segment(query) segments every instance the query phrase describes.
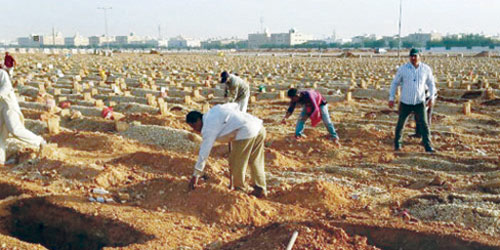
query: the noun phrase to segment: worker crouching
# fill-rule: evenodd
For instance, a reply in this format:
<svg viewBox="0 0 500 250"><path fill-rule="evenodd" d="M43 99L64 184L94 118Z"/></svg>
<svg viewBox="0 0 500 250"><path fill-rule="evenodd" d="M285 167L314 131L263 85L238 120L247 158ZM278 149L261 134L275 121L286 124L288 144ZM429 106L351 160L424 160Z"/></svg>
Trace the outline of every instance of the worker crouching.
<svg viewBox="0 0 500 250"><path fill-rule="evenodd" d="M186 121L194 130L202 135L202 141L199 152L198 158L192 178L190 182L190 189L195 189L198 185L198 179L203 173L206 161L215 142L231 142L232 148L229 157L229 165L231 173L232 183L235 189L247 192L245 181L245 176L247 165L251 170L251 176L254 183L254 190L250 194L260 198L267 195L264 165L265 154L264 153L264 143L266 135L266 131L261 120L256 117L239 110L237 103L228 103L226 104L216 105L205 114L195 111L188 113L186 117Z"/></svg>

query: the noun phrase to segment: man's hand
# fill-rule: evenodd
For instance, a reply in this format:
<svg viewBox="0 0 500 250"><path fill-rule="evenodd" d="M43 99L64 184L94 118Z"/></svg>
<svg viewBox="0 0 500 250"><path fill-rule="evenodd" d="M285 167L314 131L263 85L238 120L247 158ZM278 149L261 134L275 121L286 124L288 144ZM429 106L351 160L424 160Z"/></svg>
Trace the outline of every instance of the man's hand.
<svg viewBox="0 0 500 250"><path fill-rule="evenodd" d="M391 107L391 110L394 106L394 101L389 101L388 105L390 109Z"/></svg>
<svg viewBox="0 0 500 250"><path fill-rule="evenodd" d="M427 107L432 107L433 104L432 99L429 99L427 103Z"/></svg>
<svg viewBox="0 0 500 250"><path fill-rule="evenodd" d="M194 190L198 185L198 181L199 177L197 176L192 176L192 177L189 183L189 190Z"/></svg>

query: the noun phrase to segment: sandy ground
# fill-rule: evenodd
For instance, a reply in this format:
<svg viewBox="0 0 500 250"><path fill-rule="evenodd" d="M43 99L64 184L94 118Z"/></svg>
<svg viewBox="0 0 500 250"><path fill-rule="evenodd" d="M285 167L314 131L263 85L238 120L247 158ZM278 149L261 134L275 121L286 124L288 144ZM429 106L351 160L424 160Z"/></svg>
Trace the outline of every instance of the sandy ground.
<svg viewBox="0 0 500 250"><path fill-rule="evenodd" d="M184 137L163 143L132 138L126 133L117 133L114 122L97 116L85 115L77 119L61 118L62 132L51 135L45 129L40 131L49 143L39 158L34 157L35 150L12 142L11 148L21 149L11 156L19 162L0 168L0 247L10 249L89 249L112 248L135 249L285 249L294 230L299 233L293 249L500 249L500 116L498 106L481 105L482 99L473 99L472 114L463 116L461 96L446 93L440 96L435 108L432 133L436 154L426 154L419 140L406 137L402 152L393 152L392 143L397 112L388 109L386 100L367 95L357 96L350 103L341 99L329 103L330 114L343 144L339 149L327 137L327 132L322 123L313 129L307 122L306 138L298 141L292 136L298 111L284 126L279 122L287 109L287 100L260 98L249 106L249 112L262 119L267 130L266 147L266 168L269 193L267 198L259 199L242 192L228 189L227 145L219 144L213 148L206 169L207 176L199 189L188 191L188 184L197 156L196 149L180 148L171 145L183 143ZM51 73L33 67L34 62L39 61L65 69L65 75L77 74L82 65L90 72L82 79L98 79L98 66L117 72L125 64L135 72L129 78L136 78L155 70L169 73L167 81L197 81L195 71L215 85L219 68L237 65L239 72L260 72L245 76L251 79L254 88L261 84L274 88L276 81L308 86L304 77L325 77L332 81L311 80L335 93L338 86L351 84L351 72L356 72L358 82L371 79L391 78L397 65L404 61L393 59L335 59L254 57L166 56L138 55L135 65L133 56L115 55L114 59L96 56L55 57L18 55L21 66L14 80L31 77L23 86L29 86L51 77ZM456 89L460 89L456 76L466 76L469 69L460 71L457 66L476 68L477 79L471 78L471 85L478 79L488 78L491 86L499 88L491 79L496 77L490 65L498 64L498 59L454 59L455 63L444 64L447 59L437 58L428 61L435 69L439 86L446 85L446 79L457 81ZM160 130L158 126L176 130L162 130L165 136L190 130L183 120L191 106L181 102L186 107L171 109L168 116L152 113L126 113L123 121L130 123L140 121L142 127ZM35 131L45 111L21 106L30 127ZM290 67L283 78L267 77L266 72L280 72L288 63ZM409 122L405 130L407 136L414 128L414 122ZM37 103L34 98L25 102ZM376 89L370 83L367 89ZM343 67L342 75L337 67Z"/></svg>

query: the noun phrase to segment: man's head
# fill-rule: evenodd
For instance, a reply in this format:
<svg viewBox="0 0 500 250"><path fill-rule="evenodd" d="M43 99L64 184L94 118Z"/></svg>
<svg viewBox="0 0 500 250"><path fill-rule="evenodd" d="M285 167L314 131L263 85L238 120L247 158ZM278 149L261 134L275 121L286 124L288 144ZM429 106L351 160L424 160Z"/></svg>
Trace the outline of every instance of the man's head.
<svg viewBox="0 0 500 250"><path fill-rule="evenodd" d="M412 48L410 51L409 55L410 59L410 61L414 66L418 66L418 65L420 61L420 51L417 49L416 48Z"/></svg>
<svg viewBox="0 0 500 250"><path fill-rule="evenodd" d="M221 74L221 79L220 83L226 83L229 77L229 73L227 71L223 71Z"/></svg>
<svg viewBox="0 0 500 250"><path fill-rule="evenodd" d="M288 90L287 95L291 100L296 102L297 101L299 100L299 96L298 91L296 88L292 88Z"/></svg>
<svg viewBox="0 0 500 250"><path fill-rule="evenodd" d="M203 126L203 122L202 119L203 115L201 112L197 111L190 111L186 116L186 123L194 130L199 133L201 132Z"/></svg>

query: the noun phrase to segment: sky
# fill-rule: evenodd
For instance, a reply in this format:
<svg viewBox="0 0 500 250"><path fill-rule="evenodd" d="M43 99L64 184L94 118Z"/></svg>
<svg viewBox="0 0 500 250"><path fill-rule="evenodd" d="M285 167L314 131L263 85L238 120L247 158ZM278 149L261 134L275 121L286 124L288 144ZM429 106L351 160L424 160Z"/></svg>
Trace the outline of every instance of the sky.
<svg viewBox="0 0 500 250"><path fill-rule="evenodd" d="M52 34L52 26L66 37L72 36L77 32L84 36L101 35L105 33L104 14L98 7L112 7L107 13L109 35L123 35L133 32L137 35L159 37L158 26L160 26L162 37L167 38L180 35L200 39L230 37L247 38L247 34L261 31L261 21L273 33L283 33L293 27L299 32L312 35L316 38L325 38L331 36L335 30L337 38L349 38L361 34L396 35L398 31L399 8L400 0L13 0L0 0L0 40L12 40L32 34ZM426 32L435 31L443 34L464 33L483 33L489 35L500 34L500 0L403 0L402 36L420 31Z"/></svg>

